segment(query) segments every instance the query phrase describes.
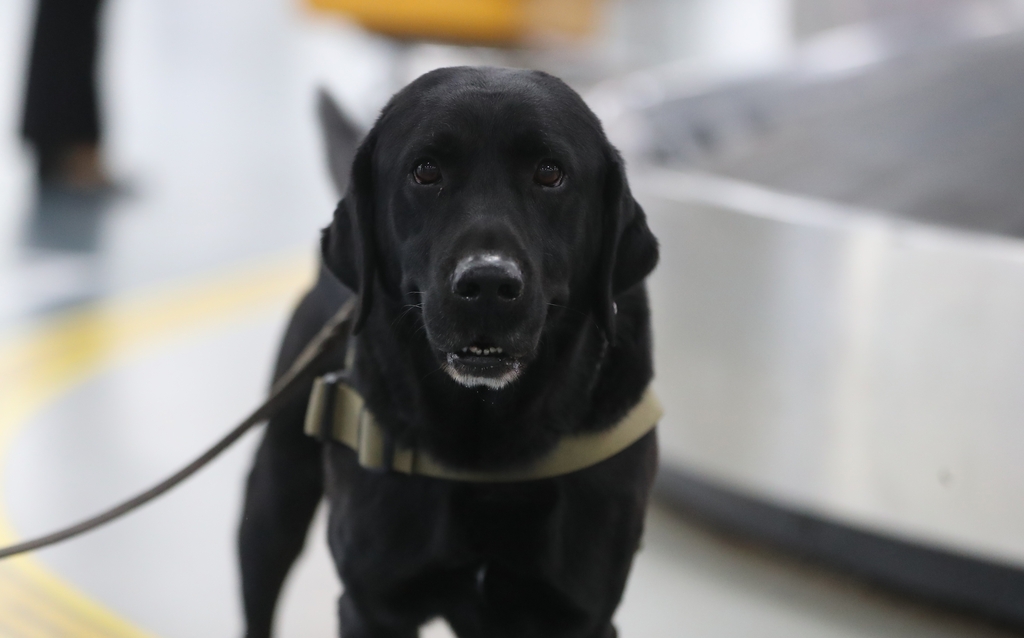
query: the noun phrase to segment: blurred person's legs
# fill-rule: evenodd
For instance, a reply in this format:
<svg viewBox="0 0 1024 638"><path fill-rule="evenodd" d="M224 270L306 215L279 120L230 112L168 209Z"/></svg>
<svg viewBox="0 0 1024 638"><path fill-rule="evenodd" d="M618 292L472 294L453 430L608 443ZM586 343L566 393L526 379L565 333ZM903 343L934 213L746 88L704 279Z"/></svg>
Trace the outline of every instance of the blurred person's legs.
<svg viewBox="0 0 1024 638"><path fill-rule="evenodd" d="M100 135L95 72L98 18L102 0L40 0L37 13L22 125L22 134L36 152L39 182L88 189L106 186L108 182L102 167L99 150Z"/></svg>

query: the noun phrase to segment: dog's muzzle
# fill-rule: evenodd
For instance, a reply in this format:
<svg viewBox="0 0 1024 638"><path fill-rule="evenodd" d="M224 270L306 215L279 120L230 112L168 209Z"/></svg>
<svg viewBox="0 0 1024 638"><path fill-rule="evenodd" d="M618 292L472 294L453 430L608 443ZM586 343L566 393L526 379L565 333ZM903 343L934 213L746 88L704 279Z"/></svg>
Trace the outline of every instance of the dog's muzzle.
<svg viewBox="0 0 1024 638"><path fill-rule="evenodd" d="M523 339L517 337L517 330L527 314L528 298L523 270L515 260L497 253L480 253L467 256L458 261L450 277L447 293L446 307L459 317L455 324L462 335L461 341L457 339L446 348L444 369L456 382L469 387L482 386L498 390L518 378L523 366Z"/></svg>

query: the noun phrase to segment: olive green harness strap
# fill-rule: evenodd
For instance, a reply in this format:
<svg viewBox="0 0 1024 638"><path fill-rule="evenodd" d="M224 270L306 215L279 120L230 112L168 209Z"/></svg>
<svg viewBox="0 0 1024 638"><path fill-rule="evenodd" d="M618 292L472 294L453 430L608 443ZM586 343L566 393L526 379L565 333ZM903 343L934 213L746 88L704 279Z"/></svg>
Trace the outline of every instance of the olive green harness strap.
<svg viewBox="0 0 1024 638"><path fill-rule="evenodd" d="M388 438L366 406L361 396L344 382L344 377L335 374L321 377L315 381L306 416L305 431L308 435L331 439L347 446L357 452L360 465L366 468L380 470L388 469L406 474L473 482L512 482L548 478L570 473L594 465L615 455L637 441L654 428L663 413L660 403L651 389L647 389L639 402L615 426L599 432L565 435L548 454L532 464L522 468L491 471L468 471L445 466L425 451L411 448L389 446Z"/></svg>

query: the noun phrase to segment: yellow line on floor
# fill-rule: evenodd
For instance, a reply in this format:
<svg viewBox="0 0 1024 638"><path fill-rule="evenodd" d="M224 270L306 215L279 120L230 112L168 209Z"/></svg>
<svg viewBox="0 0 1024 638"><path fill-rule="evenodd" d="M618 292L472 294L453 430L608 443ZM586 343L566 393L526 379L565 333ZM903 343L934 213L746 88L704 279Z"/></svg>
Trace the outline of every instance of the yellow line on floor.
<svg viewBox="0 0 1024 638"><path fill-rule="evenodd" d="M6 493L2 472L16 436L44 408L70 390L103 371L146 355L169 340L182 339L298 297L315 272L312 257L286 256L142 293L108 300L68 312L15 331L0 340L0 497ZM75 638L152 638L153 634L135 626L54 575L30 555L0 562L0 629L3 638L49 638L56 636ZM0 498L0 544L5 545L18 539Z"/></svg>

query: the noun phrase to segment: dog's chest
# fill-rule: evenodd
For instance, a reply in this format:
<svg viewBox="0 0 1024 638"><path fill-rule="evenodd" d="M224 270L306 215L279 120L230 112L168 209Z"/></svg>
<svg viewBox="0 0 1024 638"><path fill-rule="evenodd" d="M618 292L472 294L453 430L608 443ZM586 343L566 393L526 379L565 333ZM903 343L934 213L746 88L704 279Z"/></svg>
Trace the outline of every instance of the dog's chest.
<svg viewBox="0 0 1024 638"><path fill-rule="evenodd" d="M463 554L514 556L530 554L536 558L537 549L556 533L566 498L563 480L553 479L507 484L480 485L389 473L371 472L359 467L352 453L341 446L331 446L339 449L332 452L328 470L328 494L331 506L332 532L346 546L358 547L360 552L377 551L393 555L429 553L435 556Z"/></svg>

